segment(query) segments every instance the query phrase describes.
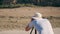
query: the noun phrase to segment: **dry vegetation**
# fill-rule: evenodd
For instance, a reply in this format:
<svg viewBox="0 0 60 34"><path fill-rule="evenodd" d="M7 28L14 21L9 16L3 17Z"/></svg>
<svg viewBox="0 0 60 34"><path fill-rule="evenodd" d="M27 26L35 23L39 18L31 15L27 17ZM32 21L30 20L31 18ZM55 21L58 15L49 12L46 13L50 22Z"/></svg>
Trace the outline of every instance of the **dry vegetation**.
<svg viewBox="0 0 60 34"><path fill-rule="evenodd" d="M33 14L36 12L39 12L43 14L43 18L44 17L48 18L51 22L53 27L60 27L60 7L19 7L21 8L8 9L0 9L0 30L12 30L13 29L24 30L24 29L29 22L30 21L30 17L34 15ZM54 17L51 17L52 16Z"/></svg>

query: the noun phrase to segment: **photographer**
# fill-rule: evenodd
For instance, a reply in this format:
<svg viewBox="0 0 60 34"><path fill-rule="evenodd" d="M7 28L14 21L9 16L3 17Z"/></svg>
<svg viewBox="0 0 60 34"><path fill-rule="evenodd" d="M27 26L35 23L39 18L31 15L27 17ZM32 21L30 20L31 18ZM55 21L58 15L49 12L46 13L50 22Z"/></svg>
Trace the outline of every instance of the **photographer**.
<svg viewBox="0 0 60 34"><path fill-rule="evenodd" d="M39 34L54 34L52 27L48 19L44 19L42 18L42 14L40 13L35 13L35 14L32 18L32 20L25 29L27 31L29 31L33 26Z"/></svg>

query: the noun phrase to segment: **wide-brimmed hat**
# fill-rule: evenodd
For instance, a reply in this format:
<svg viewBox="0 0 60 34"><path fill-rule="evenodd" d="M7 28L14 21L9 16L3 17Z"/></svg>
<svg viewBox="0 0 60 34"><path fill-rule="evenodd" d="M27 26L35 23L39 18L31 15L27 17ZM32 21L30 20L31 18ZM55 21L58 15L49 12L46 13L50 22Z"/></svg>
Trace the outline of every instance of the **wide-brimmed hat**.
<svg viewBox="0 0 60 34"><path fill-rule="evenodd" d="M42 18L42 14L38 12L37 11L34 15L34 16L31 17L34 19L38 19Z"/></svg>

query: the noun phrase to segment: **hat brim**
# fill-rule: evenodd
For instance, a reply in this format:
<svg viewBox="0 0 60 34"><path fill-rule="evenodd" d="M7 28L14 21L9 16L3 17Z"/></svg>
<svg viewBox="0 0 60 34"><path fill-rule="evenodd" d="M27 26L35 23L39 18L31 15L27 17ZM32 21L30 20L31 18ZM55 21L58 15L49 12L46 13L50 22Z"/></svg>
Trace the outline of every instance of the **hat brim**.
<svg viewBox="0 0 60 34"><path fill-rule="evenodd" d="M34 19L41 19L38 17L31 17Z"/></svg>

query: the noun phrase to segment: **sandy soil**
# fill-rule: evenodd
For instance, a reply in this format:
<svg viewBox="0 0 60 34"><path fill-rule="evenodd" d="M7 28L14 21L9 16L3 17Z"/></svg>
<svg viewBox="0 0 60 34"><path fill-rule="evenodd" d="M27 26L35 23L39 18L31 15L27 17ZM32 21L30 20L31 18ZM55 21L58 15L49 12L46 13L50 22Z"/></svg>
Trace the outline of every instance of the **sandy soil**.
<svg viewBox="0 0 60 34"><path fill-rule="evenodd" d="M29 30L28 32L21 30L22 31L16 30L12 30L14 31L8 30L10 31L0 31L0 34L29 34L30 32ZM54 33L56 34L60 34L60 28L54 28ZM34 34L34 30L33 33L31 34Z"/></svg>
<svg viewBox="0 0 60 34"><path fill-rule="evenodd" d="M53 27L60 27L60 7L22 7L18 8L11 8L13 9L10 8L0 9L0 30L6 29L5 30L13 29L17 29L18 28L23 30L29 22L30 21L30 17L34 15L35 12L39 12L42 13L43 16L46 17L50 18L50 16L53 16L50 20L52 24ZM53 17L57 17L57 19L55 18ZM59 17L59 18L58 19L58 17Z"/></svg>
<svg viewBox="0 0 60 34"><path fill-rule="evenodd" d="M8 29L12 29L12 28L19 28L19 29L23 29L23 27L25 27L25 24L28 23L28 19L25 20L25 19L22 19L20 20L20 17L26 16L27 18L28 16L32 16L35 12L39 12L43 14L43 16L56 16L56 17L60 17L60 7L20 7L20 8L14 8L14 9L0 9L0 18L1 16L5 16L6 18L2 19L2 18L0 19L0 29L4 30L3 29L6 29L10 31L0 31L0 34L29 34L30 31L28 32L21 30L19 31L19 30L13 30L12 32L11 30ZM55 32L55 34L60 34L60 28L54 28L54 32ZM55 21L53 22L54 26L56 26L56 24L60 27L60 20L59 21L57 20L57 21L54 19ZM14 17L14 19L11 19L11 21L10 20L9 16L11 16ZM54 23L56 21L57 23ZM17 18L19 18L18 20ZM17 22L14 22L17 21ZM16 17L18 17L16 18ZM13 21L13 20L15 20ZM23 24L23 26L22 25ZM12 22L11 21L12 21ZM34 32L33 33L34 33Z"/></svg>
<svg viewBox="0 0 60 34"><path fill-rule="evenodd" d="M43 16L51 16L49 15L54 16L59 16L60 12L60 7L20 7L20 8L8 9L0 9L0 15L9 16L17 16L15 17L22 16L32 16L35 12L39 12L43 14Z"/></svg>

